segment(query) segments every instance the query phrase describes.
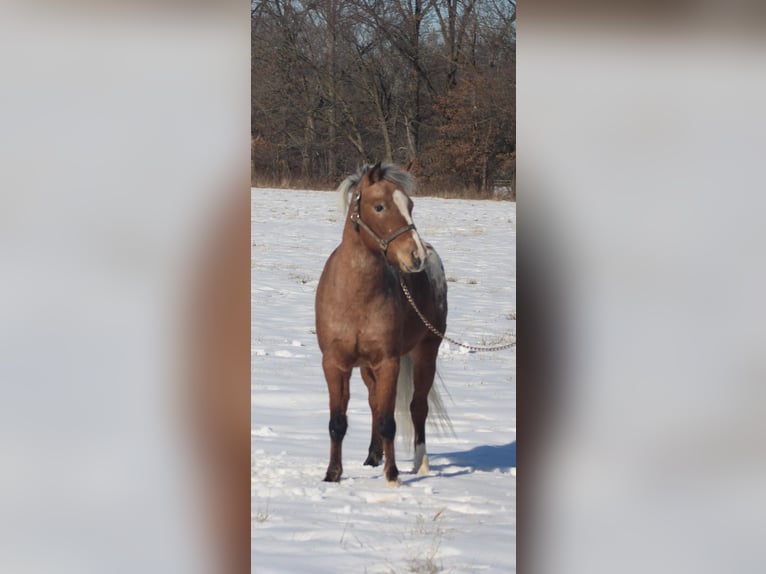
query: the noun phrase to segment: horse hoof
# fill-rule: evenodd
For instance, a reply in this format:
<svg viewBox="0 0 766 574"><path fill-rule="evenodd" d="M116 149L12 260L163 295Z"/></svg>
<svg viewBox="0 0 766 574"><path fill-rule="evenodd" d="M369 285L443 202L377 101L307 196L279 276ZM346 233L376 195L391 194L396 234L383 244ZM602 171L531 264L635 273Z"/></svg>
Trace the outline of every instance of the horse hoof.
<svg viewBox="0 0 766 574"><path fill-rule="evenodd" d="M374 454L370 453L364 462L363 465L376 467L380 465L381 461L381 457L377 455L372 455Z"/></svg>
<svg viewBox="0 0 766 574"><path fill-rule="evenodd" d="M342 471L338 470L333 470L335 471L328 470L325 477L322 481L329 482L340 482Z"/></svg>
<svg viewBox="0 0 766 574"><path fill-rule="evenodd" d="M401 486L401 482L399 478L397 477L396 479L392 480L386 480L386 486L392 488L400 487Z"/></svg>
<svg viewBox="0 0 766 574"><path fill-rule="evenodd" d="M428 461L428 457L429 456L425 455L422 460L419 466L415 466L413 469L413 474L424 475L429 474L430 470Z"/></svg>
<svg viewBox="0 0 766 574"><path fill-rule="evenodd" d="M397 487L401 485L399 478L399 472L395 465L391 465L391 467L387 468L384 474L386 481L386 485L390 487Z"/></svg>

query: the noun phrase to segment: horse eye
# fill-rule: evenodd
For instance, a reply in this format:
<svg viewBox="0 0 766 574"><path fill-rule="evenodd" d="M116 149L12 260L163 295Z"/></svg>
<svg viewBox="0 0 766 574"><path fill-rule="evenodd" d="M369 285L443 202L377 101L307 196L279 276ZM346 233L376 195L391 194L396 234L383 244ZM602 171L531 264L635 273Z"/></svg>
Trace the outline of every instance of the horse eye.
<svg viewBox="0 0 766 574"><path fill-rule="evenodd" d="M380 212L383 211L384 207L382 204L376 204L374 208L376 212Z"/></svg>

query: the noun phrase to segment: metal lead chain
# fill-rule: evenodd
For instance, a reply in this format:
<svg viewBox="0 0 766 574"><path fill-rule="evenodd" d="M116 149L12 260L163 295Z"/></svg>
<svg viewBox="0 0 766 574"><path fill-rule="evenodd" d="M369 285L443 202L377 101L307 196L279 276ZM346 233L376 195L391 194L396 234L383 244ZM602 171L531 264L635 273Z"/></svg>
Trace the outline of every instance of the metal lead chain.
<svg viewBox="0 0 766 574"><path fill-rule="evenodd" d="M447 336L434 327L425 317L418 308L404 282L403 276L400 273L400 284L405 296L425 326L434 334L442 339L464 348L479 352L504 350L512 347L516 345L515 336L513 342L497 346L489 347L468 345L455 340Z"/></svg>

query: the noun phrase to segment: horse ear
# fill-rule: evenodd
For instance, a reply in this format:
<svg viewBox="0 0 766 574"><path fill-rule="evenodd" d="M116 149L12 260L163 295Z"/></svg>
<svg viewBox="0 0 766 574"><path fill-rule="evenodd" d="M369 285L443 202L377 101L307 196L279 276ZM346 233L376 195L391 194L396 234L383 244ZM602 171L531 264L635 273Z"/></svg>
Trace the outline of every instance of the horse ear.
<svg viewBox="0 0 766 574"><path fill-rule="evenodd" d="M381 174L382 173L381 162L377 162L374 166L367 171L365 175L365 181L367 185L371 185L381 180L382 179Z"/></svg>
<svg viewBox="0 0 766 574"><path fill-rule="evenodd" d="M412 168L415 162L414 158L413 160L410 160L407 164L402 167L403 171L407 172L411 172L412 170Z"/></svg>

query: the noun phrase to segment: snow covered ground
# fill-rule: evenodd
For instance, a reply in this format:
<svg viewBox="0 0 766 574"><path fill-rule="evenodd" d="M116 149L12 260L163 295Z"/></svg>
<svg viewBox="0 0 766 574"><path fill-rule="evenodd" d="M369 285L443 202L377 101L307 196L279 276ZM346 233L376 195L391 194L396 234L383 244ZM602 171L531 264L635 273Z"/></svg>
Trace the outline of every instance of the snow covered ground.
<svg viewBox="0 0 766 574"><path fill-rule="evenodd" d="M344 479L337 485L322 482L329 458L328 399L314 328L314 292L326 258L340 241L343 219L334 192L252 189L251 334L252 463L251 472L252 572L261 573L516 572L516 349L490 353L472 353L443 342L438 367L449 395L444 397L457 436L427 436L431 468L429 476L410 475L413 454L397 442L397 457L402 487L386 488L381 467L362 466L369 445L370 417L366 389L357 371L352 377L348 429L343 448ZM505 342L515 330L516 292L516 204L508 202L455 200L415 197L413 217L423 238L433 244L443 259L449 287L448 336L473 344Z"/></svg>

